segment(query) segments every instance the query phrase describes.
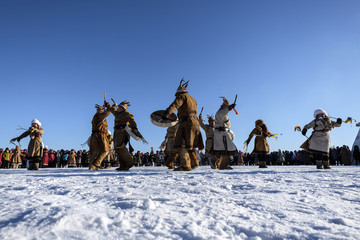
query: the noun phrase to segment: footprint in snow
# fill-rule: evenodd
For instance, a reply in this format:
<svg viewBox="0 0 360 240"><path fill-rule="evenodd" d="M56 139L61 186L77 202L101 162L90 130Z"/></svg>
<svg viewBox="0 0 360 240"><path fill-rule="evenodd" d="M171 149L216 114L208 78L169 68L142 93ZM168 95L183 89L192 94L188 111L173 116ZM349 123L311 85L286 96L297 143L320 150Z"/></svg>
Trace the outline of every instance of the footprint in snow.
<svg viewBox="0 0 360 240"><path fill-rule="evenodd" d="M332 223L340 225L342 225L346 226L347 225L344 219L342 218L332 218L334 219L329 219L329 222Z"/></svg>

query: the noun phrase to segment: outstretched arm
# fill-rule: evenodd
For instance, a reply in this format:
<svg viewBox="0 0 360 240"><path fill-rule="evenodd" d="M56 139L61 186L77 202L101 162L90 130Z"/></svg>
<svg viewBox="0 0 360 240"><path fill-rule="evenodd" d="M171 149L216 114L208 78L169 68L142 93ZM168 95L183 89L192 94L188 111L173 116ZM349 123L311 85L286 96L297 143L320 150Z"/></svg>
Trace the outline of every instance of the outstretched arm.
<svg viewBox="0 0 360 240"><path fill-rule="evenodd" d="M169 115L175 111L182 106L185 100L184 96L182 95L178 95L176 98L165 111L164 115Z"/></svg>
<svg viewBox="0 0 360 240"><path fill-rule="evenodd" d="M16 138L11 139L10 142L12 142L16 140L16 141L20 142L20 140L28 136L28 134L29 136L31 132L35 130L35 128L31 127L30 126L29 130L26 131L18 137Z"/></svg>
<svg viewBox="0 0 360 240"><path fill-rule="evenodd" d="M111 105L107 102L105 102L105 106L107 110L107 112L115 114L118 110L117 109L117 104L115 103L112 105Z"/></svg>
<svg viewBox="0 0 360 240"><path fill-rule="evenodd" d="M248 145L249 143L255 134L256 135L261 135L262 133L261 129L260 131L257 127L253 129L249 135L248 140L247 138L246 142Z"/></svg>
<svg viewBox="0 0 360 240"><path fill-rule="evenodd" d="M331 121L331 126L332 128L339 127L342 125L342 119L340 118L339 117L335 123L335 121Z"/></svg>

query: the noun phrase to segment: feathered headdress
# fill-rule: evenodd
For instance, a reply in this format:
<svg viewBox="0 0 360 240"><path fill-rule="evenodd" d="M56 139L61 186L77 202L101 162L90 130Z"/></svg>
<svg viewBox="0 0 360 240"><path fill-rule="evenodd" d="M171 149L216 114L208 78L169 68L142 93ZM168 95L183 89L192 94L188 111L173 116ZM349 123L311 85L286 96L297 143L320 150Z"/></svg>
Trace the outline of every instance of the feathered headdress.
<svg viewBox="0 0 360 240"><path fill-rule="evenodd" d="M224 97L220 96L222 97L219 97L223 99L223 104L222 102L221 108L226 108L230 106L230 104L228 100Z"/></svg>

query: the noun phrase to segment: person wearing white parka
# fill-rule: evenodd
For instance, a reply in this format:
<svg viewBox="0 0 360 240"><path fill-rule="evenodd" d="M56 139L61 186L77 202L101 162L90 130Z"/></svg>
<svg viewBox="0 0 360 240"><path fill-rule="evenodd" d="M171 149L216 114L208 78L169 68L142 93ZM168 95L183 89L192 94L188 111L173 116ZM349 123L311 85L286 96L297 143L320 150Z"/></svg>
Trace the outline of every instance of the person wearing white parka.
<svg viewBox="0 0 360 240"><path fill-rule="evenodd" d="M301 145L301 148L312 153L313 153L316 164L318 169L330 169L329 163L329 159L330 139L329 131L336 127L340 127L343 119L339 118L335 121L331 121L327 112L321 108L314 111L314 119L308 124L303 127L302 134L305 136L308 129L313 128L313 132L306 142Z"/></svg>

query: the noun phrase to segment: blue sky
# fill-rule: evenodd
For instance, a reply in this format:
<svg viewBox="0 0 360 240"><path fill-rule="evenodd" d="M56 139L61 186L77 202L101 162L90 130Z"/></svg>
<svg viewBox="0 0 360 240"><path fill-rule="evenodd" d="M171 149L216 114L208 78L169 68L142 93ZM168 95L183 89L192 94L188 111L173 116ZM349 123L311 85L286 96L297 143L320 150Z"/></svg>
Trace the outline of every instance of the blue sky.
<svg viewBox="0 0 360 240"><path fill-rule="evenodd" d="M222 103L220 96L226 96L231 102L238 93L237 110L241 115L229 114L236 137L235 142L240 150L254 125L255 119L263 118L271 132L282 134L278 140L269 139L270 149L297 150L305 139L300 133L294 133L294 125L304 126L313 119L313 111L317 108L323 108L333 116L345 118L349 116L360 120L358 100L360 73L360 1L259 1L170 1L90 1L58 1L14 0L0 2L0 79L1 83L0 104L2 111L0 139L0 147L12 147L8 140L21 134L17 125L27 128L33 118L40 119L45 130L44 143L54 149L79 149L91 133L91 119L95 112L94 104L102 104L104 90L108 99L113 98L118 102L126 100L132 103L128 110L134 114L140 131L148 141L149 145L131 141L136 150L149 151L151 147L158 148L165 136L166 129L153 126L148 117L153 111L166 108L174 99L174 94L182 77L190 81L188 91L198 102L199 110L204 106L204 114L214 114ZM345 124L331 132L332 145L352 145L358 130L355 125ZM108 122L112 131L114 118L110 115ZM22 141L23 147L27 145L28 139Z"/></svg>

